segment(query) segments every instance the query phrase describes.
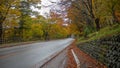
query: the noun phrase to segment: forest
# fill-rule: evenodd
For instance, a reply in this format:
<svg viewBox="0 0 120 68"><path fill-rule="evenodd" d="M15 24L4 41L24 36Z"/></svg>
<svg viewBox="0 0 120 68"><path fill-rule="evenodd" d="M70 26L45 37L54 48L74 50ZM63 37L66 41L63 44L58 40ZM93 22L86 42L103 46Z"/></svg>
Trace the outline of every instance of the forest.
<svg viewBox="0 0 120 68"><path fill-rule="evenodd" d="M119 33L120 31L120 25L119 27L120 21L120 0L60 0L57 2L56 2L53 0L48 0L51 4L55 4L54 6L48 5L37 5L42 3L41 2L40 0L0 0L0 44L5 43L10 43L28 41L46 40L50 40L59 39L73 37L77 39L89 38L89 35L92 34L93 36L99 34L99 31L107 32L103 30L104 28L111 28L107 31L112 31L112 29L116 28L117 29L116 32ZM49 11L49 13L44 13L44 15L39 15L41 14L37 11L34 11L35 8L37 9L41 9L42 7L46 8L48 7L52 7ZM54 7L56 6L56 5L60 7L60 9ZM112 34L114 31L110 33L109 32L107 33ZM34 8L30 8L33 7L35 7Z"/></svg>

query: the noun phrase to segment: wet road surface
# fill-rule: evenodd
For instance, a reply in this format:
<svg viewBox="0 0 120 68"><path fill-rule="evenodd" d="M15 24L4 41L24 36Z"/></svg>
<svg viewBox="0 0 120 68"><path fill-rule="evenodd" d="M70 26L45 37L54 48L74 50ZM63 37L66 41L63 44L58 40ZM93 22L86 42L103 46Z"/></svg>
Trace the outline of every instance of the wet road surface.
<svg viewBox="0 0 120 68"><path fill-rule="evenodd" d="M68 46L72 43L73 39L69 38L67 39L53 41L43 42L30 44L18 46L13 47L5 48L0 49L0 68L34 68L36 64L40 63L45 59L49 57L57 52L62 50Z"/></svg>

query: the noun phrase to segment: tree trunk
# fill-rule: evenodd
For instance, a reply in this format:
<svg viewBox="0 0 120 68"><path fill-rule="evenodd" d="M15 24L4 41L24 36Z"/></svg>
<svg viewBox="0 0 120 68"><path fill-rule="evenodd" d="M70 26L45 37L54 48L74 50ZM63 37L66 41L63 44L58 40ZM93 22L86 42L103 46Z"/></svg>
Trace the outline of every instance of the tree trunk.
<svg viewBox="0 0 120 68"><path fill-rule="evenodd" d="M3 30L2 23L0 21L0 44L2 44L2 36Z"/></svg>
<svg viewBox="0 0 120 68"><path fill-rule="evenodd" d="M100 27L99 18L96 18L95 21L96 26L96 30L99 31L100 29Z"/></svg>
<svg viewBox="0 0 120 68"><path fill-rule="evenodd" d="M112 12L113 18L113 23L119 23L118 19L115 13L115 10L111 10L114 12Z"/></svg>

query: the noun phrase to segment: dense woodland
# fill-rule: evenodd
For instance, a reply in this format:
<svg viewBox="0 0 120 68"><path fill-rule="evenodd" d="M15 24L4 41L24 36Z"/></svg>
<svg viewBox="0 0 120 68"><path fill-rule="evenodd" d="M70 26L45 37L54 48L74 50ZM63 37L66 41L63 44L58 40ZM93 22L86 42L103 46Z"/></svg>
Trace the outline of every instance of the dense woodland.
<svg viewBox="0 0 120 68"><path fill-rule="evenodd" d="M39 0L0 0L0 43L5 42L9 43L14 42L26 41L45 40L59 39L63 38L67 38L73 36L76 38L82 37L81 36L86 38L90 33L96 32L103 28L108 26L112 26L116 24L120 24L120 0L60 0L57 4L64 8L66 10L55 10L51 9L50 13L45 16L39 15L39 12L35 11L34 11L29 7L33 6L40 9L42 7L40 6L36 5L42 1ZM53 2L50 0L52 4L57 2ZM50 6L45 6L48 7ZM34 16L36 17L31 17ZM65 20L66 19L68 20Z"/></svg>

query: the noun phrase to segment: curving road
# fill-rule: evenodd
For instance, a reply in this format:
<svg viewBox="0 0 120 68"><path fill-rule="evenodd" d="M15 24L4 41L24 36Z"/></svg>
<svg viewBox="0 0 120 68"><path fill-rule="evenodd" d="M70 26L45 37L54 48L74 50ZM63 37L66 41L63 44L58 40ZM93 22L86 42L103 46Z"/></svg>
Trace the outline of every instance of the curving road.
<svg viewBox="0 0 120 68"><path fill-rule="evenodd" d="M61 51L65 48L71 44L74 39L69 38L67 39L53 41L43 42L30 44L18 46L13 47L5 48L0 49L0 68L34 68L36 64L37 66L38 64L40 65L45 64L43 63L47 61L49 60L44 61L46 58L50 58L50 56L54 54L59 52L60 51ZM42 62L43 60L44 62Z"/></svg>

